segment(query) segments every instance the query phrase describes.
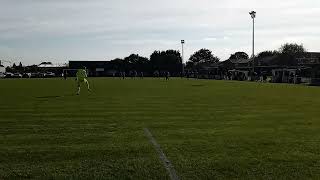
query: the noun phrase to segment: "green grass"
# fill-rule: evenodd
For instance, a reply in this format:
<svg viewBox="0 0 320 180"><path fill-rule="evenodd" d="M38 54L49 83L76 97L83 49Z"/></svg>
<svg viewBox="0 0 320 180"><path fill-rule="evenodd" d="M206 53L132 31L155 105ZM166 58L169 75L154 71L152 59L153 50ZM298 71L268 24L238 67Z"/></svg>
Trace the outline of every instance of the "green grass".
<svg viewBox="0 0 320 180"><path fill-rule="evenodd" d="M0 179L139 179L170 179L155 150L144 134L143 128L149 128L182 179L320 179L320 88L280 84L265 84L245 82L173 79L167 82L162 79L126 80L102 78L89 78L93 91L90 95L83 88L81 96L74 95L76 91L74 78L66 81L60 79L0 80Z"/></svg>

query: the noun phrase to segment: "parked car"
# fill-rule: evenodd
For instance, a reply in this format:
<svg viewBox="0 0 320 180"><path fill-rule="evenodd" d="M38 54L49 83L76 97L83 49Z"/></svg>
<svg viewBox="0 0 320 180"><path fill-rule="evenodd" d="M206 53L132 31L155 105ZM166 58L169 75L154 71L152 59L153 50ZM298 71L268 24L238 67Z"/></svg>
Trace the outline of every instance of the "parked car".
<svg viewBox="0 0 320 180"><path fill-rule="evenodd" d="M14 74L12 73L7 72L5 75L5 78L12 78Z"/></svg>
<svg viewBox="0 0 320 180"><path fill-rule="evenodd" d="M50 72L46 72L46 74L45 72L43 76L48 78L49 77L55 77L55 73Z"/></svg>
<svg viewBox="0 0 320 180"><path fill-rule="evenodd" d="M22 78L22 75L19 73L14 73L12 77L15 78Z"/></svg>

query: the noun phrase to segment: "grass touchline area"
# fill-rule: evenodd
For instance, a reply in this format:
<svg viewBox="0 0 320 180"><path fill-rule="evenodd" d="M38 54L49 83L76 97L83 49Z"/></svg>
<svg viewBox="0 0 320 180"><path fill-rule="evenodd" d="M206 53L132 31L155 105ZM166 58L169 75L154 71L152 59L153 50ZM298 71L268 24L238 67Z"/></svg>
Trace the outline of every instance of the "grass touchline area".
<svg viewBox="0 0 320 180"><path fill-rule="evenodd" d="M0 179L166 179L170 178L154 147L145 135L144 128L148 128L166 156L170 161L180 179L320 179L320 89L316 87L282 84L203 80L173 78L169 80L151 78L122 80L118 78L88 78L92 90L90 94L83 86L80 96L76 96L77 88L75 80L71 78L67 80L57 79L0 79Z"/></svg>

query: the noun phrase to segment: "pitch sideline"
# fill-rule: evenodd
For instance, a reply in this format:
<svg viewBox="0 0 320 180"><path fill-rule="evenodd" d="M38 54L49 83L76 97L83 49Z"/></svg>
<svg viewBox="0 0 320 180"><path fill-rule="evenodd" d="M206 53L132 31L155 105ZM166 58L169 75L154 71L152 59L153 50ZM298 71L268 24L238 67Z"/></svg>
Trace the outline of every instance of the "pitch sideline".
<svg viewBox="0 0 320 180"><path fill-rule="evenodd" d="M180 180L180 179L175 170L173 166L162 150L160 146L156 141L152 134L151 133L148 128L144 128L145 135L146 135L151 143L154 147L158 153L159 157L168 173L168 176L169 174L171 180Z"/></svg>

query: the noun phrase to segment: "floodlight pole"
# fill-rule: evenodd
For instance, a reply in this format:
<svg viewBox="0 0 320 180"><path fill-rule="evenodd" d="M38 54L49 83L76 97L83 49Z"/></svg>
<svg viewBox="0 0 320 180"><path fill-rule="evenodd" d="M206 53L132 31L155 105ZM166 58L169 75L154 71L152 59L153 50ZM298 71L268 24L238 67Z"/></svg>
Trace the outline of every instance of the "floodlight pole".
<svg viewBox="0 0 320 180"><path fill-rule="evenodd" d="M255 72L255 18L251 18L253 19L253 32L252 37L253 35L252 39L253 43L252 41L252 56L253 60L252 58L253 64L253 72Z"/></svg>
<svg viewBox="0 0 320 180"><path fill-rule="evenodd" d="M252 11L248 14L250 14L253 21L253 30L252 34L253 32L252 37L253 35L252 40L252 68L253 72L252 73L256 72L255 71L255 22L256 12L254 11Z"/></svg>
<svg viewBox="0 0 320 180"><path fill-rule="evenodd" d="M184 63L183 65L184 61L184 46L185 40L181 40L182 50L181 59L182 57L182 65L181 63L182 67L182 71L181 74L182 72L181 77L185 76L184 75Z"/></svg>

